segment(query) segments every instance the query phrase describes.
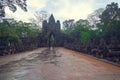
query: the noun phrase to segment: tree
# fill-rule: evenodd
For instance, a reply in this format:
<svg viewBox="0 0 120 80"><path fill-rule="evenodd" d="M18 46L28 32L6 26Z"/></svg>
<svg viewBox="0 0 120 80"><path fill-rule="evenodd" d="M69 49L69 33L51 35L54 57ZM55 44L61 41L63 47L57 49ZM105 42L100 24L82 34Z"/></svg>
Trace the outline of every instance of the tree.
<svg viewBox="0 0 120 80"><path fill-rule="evenodd" d="M120 27L119 21L120 23L120 8L119 8L117 3L112 2L112 3L107 5L105 10L104 11L100 16L101 23L100 24L100 28L102 31L102 36L105 37L110 37L115 36L113 37L118 37L118 34L120 36L119 32L120 30L119 25Z"/></svg>
<svg viewBox="0 0 120 80"><path fill-rule="evenodd" d="M15 35L16 33L19 37L20 38L33 38L37 37L40 31L39 27L35 24L33 23L28 23L20 21L19 22L15 22L17 23L13 25L12 24L11 29L15 31Z"/></svg>
<svg viewBox="0 0 120 80"><path fill-rule="evenodd" d="M63 28L66 29L71 29L73 27L74 23L74 19L68 19L70 20L65 20L63 23Z"/></svg>
<svg viewBox="0 0 120 80"><path fill-rule="evenodd" d="M33 23L38 24L36 25L41 26L43 21L46 20L48 20L49 15L50 14L45 11L36 11L35 15L34 13L35 18L31 18L30 21Z"/></svg>
<svg viewBox="0 0 120 80"><path fill-rule="evenodd" d="M112 3L107 5L106 8L102 14L101 16L100 14L101 24L105 25L109 25L109 23L110 23L114 20L120 20L120 8L118 7L118 3L112 2Z"/></svg>
<svg viewBox="0 0 120 80"><path fill-rule="evenodd" d="M13 29L12 30L8 22L7 21L3 21L3 23L0 23L0 46L10 46L12 44L20 44L21 42L18 35L16 34L15 33Z"/></svg>
<svg viewBox="0 0 120 80"><path fill-rule="evenodd" d="M104 9L102 8L98 8L100 9L95 10L93 13L89 14L87 20L91 23L89 24L94 26L92 27L98 27L97 24L100 23L100 19L99 16L103 13Z"/></svg>
<svg viewBox="0 0 120 80"><path fill-rule="evenodd" d="M14 5L18 5L22 10L27 11L27 10L26 6L27 8L26 1L27 0L0 0L0 20L2 20L2 17L5 17L5 7L8 6L11 11L14 12L17 10L16 6Z"/></svg>
<svg viewBox="0 0 120 80"><path fill-rule="evenodd" d="M92 31L91 33L92 30L90 26L88 21L87 20L83 20L82 19L78 20L76 23L75 22L73 26L69 27L68 27L64 30L64 34L65 33L69 36L75 40L77 40L79 43L80 41L85 43L89 41L90 40L92 35L91 36ZM67 26L67 21L66 24Z"/></svg>

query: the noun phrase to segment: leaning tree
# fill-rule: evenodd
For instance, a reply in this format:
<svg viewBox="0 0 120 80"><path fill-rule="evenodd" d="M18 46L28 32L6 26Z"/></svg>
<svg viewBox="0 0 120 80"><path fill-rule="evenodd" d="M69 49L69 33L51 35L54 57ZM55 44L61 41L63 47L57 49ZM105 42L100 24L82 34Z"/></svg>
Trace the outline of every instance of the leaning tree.
<svg viewBox="0 0 120 80"><path fill-rule="evenodd" d="M9 9L13 12L15 12L17 10L16 5L18 5L22 10L27 11L27 10L26 6L27 8L26 1L27 0L0 0L0 19L1 21L4 16L5 18L5 7L9 7Z"/></svg>

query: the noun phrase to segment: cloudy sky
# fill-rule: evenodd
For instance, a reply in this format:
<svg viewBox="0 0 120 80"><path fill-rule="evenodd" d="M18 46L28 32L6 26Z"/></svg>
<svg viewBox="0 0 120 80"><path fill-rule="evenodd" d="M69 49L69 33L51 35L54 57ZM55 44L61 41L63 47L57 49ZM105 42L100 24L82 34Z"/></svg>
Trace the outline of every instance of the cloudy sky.
<svg viewBox="0 0 120 80"><path fill-rule="evenodd" d="M66 20L70 19L74 19L77 20L82 19L86 19L88 15L94 11L95 10L101 8L105 8L105 6L109 3L114 2L118 2L116 3L120 4L120 0L27 0L28 10L28 12L25 12L18 7L17 11L14 13L12 13L8 8L4 9L6 10L6 14L10 16L8 17L13 17L18 20L23 20L28 22L30 18L33 18L36 11L45 11L49 13L49 14L53 13L56 19L58 19L62 21L68 19Z"/></svg>

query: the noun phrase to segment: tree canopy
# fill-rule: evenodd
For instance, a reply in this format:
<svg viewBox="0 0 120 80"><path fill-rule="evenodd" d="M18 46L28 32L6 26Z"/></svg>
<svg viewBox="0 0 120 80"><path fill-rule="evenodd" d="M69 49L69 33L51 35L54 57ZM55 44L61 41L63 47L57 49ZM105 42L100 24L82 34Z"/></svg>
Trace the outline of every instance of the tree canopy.
<svg viewBox="0 0 120 80"><path fill-rule="evenodd" d="M27 8L26 0L0 0L0 19L1 21L2 17L5 17L5 7L8 6L11 11L14 12L17 10L16 5L18 5L22 10L27 11L27 10L26 6Z"/></svg>

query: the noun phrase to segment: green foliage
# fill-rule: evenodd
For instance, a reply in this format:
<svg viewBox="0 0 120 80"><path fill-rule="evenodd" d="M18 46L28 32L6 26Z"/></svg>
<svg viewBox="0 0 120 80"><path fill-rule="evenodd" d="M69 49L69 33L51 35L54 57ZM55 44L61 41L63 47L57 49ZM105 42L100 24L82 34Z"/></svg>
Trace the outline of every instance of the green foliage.
<svg viewBox="0 0 120 80"><path fill-rule="evenodd" d="M93 32L95 31L89 28L92 27L88 24L87 20L82 20L74 24L72 28L70 30L69 28L64 30L63 32L74 39L76 39L80 42L86 43L90 41L90 40L94 34Z"/></svg>
<svg viewBox="0 0 120 80"><path fill-rule="evenodd" d="M37 37L40 31L36 25L32 25L31 23L27 24L24 26L25 23L22 24L16 23L12 25L9 25L11 24L6 21L2 22L4 23L0 23L0 46L9 46L11 44L18 45L22 43L21 38L33 38ZM31 25L33 26L30 26Z"/></svg>
<svg viewBox="0 0 120 80"><path fill-rule="evenodd" d="M12 43L16 44L14 43L20 44L21 42L19 38L15 33L14 35L14 30L12 30L10 26L8 24L4 23L0 23L0 45L3 46L8 46L8 44Z"/></svg>
<svg viewBox="0 0 120 80"><path fill-rule="evenodd" d="M83 43L87 43L90 39L90 33L88 32L81 32L81 40Z"/></svg>
<svg viewBox="0 0 120 80"><path fill-rule="evenodd" d="M13 29L17 35L21 38L26 37L26 38L35 38L36 36L38 36L39 33L40 31L39 27L37 25L32 25L32 23L23 23L23 24L17 24L11 28L15 28ZM32 25L32 26L31 25Z"/></svg>
<svg viewBox="0 0 120 80"><path fill-rule="evenodd" d="M119 37L120 35L119 31L120 33L120 21L117 21L115 20L110 23L108 24L110 25L105 26L104 24L101 29L102 29L103 38L104 37L110 37L114 36L115 37Z"/></svg>

